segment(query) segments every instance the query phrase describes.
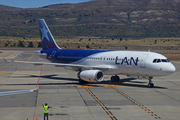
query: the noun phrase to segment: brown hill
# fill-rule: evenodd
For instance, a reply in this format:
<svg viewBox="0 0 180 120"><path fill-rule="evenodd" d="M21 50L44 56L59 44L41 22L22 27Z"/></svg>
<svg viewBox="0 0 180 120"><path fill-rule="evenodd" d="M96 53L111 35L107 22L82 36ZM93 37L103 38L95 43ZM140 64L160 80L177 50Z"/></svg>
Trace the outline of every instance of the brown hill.
<svg viewBox="0 0 180 120"><path fill-rule="evenodd" d="M6 10L5 9L7 10L18 9L20 8L18 8L9 6L3 5L0 4L0 11L2 10Z"/></svg>
<svg viewBox="0 0 180 120"><path fill-rule="evenodd" d="M180 6L180 0L123 0L97 0L84 3L74 4L61 4L46 6L39 8L26 9L14 8L0 5L0 36L9 36L35 37L39 36L38 26L37 19L41 18L45 19L47 23L52 31L53 35L61 37L89 36L108 37L173 37L180 36L180 31L179 27L180 21L180 8L177 6Z"/></svg>

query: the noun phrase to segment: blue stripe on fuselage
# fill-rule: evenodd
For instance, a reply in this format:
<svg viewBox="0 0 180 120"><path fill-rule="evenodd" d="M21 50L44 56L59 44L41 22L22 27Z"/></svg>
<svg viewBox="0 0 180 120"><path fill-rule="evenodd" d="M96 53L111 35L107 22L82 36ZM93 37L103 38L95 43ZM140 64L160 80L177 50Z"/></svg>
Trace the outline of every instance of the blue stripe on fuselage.
<svg viewBox="0 0 180 120"><path fill-rule="evenodd" d="M55 55L53 57L53 62L62 63L73 63L71 62L77 63L81 62L87 59L86 57L91 57L99 53L106 52L109 50L90 50L74 49L59 49L57 50L53 50L52 49L51 54L56 51Z"/></svg>

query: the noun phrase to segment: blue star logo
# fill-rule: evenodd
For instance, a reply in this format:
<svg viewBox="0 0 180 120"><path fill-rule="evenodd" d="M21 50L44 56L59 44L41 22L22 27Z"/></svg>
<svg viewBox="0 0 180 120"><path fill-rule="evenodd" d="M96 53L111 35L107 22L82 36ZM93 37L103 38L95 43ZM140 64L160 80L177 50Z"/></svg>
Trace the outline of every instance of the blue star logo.
<svg viewBox="0 0 180 120"><path fill-rule="evenodd" d="M42 37L41 39L43 40L45 37L49 42L49 38L47 34L48 32L48 31L43 25L43 28L40 28L40 30L42 34L41 38Z"/></svg>

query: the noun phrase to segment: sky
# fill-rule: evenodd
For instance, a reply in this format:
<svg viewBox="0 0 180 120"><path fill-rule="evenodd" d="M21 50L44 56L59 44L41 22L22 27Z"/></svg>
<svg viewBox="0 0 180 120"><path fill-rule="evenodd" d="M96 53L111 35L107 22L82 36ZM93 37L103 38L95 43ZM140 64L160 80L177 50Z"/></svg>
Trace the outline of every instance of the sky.
<svg viewBox="0 0 180 120"><path fill-rule="evenodd" d="M90 1L91 0L0 0L0 4L10 6L22 8L36 8L46 6L52 4L68 3L78 3Z"/></svg>

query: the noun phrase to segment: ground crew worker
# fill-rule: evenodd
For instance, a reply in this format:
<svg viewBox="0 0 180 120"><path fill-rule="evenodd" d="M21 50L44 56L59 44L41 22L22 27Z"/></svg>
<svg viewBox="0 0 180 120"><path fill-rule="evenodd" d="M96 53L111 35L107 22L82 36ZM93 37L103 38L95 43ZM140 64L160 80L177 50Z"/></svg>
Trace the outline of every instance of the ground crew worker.
<svg viewBox="0 0 180 120"><path fill-rule="evenodd" d="M45 120L45 117L47 117L47 120L48 120L48 114L49 110L47 109L52 108L54 108L47 105L49 104L45 103L45 106L43 103L42 105L44 108L44 120Z"/></svg>

